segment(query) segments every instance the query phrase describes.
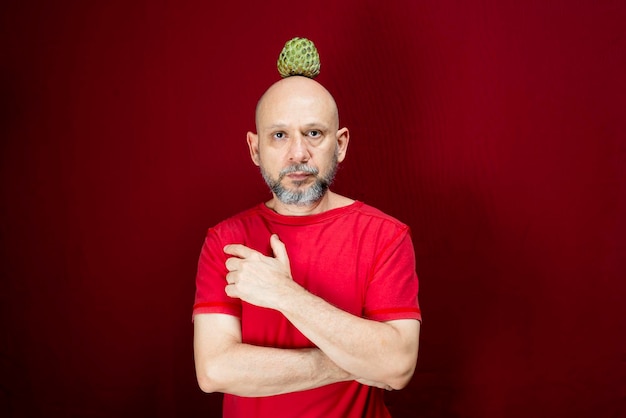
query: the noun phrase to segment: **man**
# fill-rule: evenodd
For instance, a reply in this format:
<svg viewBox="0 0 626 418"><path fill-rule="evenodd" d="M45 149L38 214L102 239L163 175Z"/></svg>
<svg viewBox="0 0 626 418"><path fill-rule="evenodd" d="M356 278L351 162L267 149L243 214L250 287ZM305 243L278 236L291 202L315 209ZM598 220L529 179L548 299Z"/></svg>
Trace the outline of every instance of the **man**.
<svg viewBox="0 0 626 418"><path fill-rule="evenodd" d="M203 392L225 392L223 411L224 417L389 417L383 401L384 390L401 389L410 381L416 364L421 317L417 300L418 287L413 248L407 226L369 206L328 190L338 165L345 157L349 140L349 130L339 127L338 110L330 93L316 81L302 76L292 76L280 80L269 88L257 104L256 121L257 133L248 132L247 139L252 161L258 166L273 195L270 200L210 228L200 255L194 311L194 347L197 378Z"/></svg>

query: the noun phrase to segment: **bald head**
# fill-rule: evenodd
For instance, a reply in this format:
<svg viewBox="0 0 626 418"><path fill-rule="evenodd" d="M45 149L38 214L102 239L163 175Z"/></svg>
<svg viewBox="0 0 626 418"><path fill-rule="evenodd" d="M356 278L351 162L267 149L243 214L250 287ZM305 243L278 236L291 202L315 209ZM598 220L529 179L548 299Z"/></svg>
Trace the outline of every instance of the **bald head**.
<svg viewBox="0 0 626 418"><path fill-rule="evenodd" d="M308 113L315 112L319 114L319 118L324 119L331 124L330 128L337 130L339 125L337 104L329 91L319 83L309 78L301 76L291 76L274 83L261 97L256 108L256 121L257 131L261 131L267 123L278 123L283 114L300 111L303 117Z"/></svg>

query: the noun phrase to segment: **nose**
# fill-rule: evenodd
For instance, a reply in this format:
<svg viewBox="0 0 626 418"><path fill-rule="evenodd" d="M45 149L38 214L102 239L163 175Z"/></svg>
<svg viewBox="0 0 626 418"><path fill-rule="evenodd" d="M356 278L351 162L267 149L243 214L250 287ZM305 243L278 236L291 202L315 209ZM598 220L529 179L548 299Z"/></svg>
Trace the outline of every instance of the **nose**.
<svg viewBox="0 0 626 418"><path fill-rule="evenodd" d="M301 134L298 134L293 137L289 147L289 160L293 162L300 163L306 162L309 160L310 156L308 145L305 138L303 138Z"/></svg>

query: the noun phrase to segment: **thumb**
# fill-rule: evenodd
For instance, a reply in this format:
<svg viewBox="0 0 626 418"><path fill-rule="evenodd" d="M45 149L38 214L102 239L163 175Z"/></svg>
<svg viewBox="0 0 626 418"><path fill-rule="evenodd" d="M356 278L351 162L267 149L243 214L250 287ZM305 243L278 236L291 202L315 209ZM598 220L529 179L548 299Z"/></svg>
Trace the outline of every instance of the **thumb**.
<svg viewBox="0 0 626 418"><path fill-rule="evenodd" d="M285 246L276 234L272 234L270 238L270 244L275 258L279 261L284 264L288 267L290 266L288 255Z"/></svg>

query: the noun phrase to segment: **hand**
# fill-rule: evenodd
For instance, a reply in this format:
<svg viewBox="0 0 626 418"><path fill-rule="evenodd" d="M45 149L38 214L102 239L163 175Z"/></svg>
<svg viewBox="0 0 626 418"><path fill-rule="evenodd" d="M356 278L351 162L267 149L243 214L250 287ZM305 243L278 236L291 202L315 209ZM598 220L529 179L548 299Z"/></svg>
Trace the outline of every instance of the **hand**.
<svg viewBox="0 0 626 418"><path fill-rule="evenodd" d="M257 306L276 309L281 299L286 297L289 291L300 287L292 279L289 259L284 245L275 234L270 237L270 244L275 257L268 257L255 250L240 244L232 244L224 247L224 253L234 256L227 259L225 265L229 272L226 277L228 284L225 288L226 295L239 299Z"/></svg>

